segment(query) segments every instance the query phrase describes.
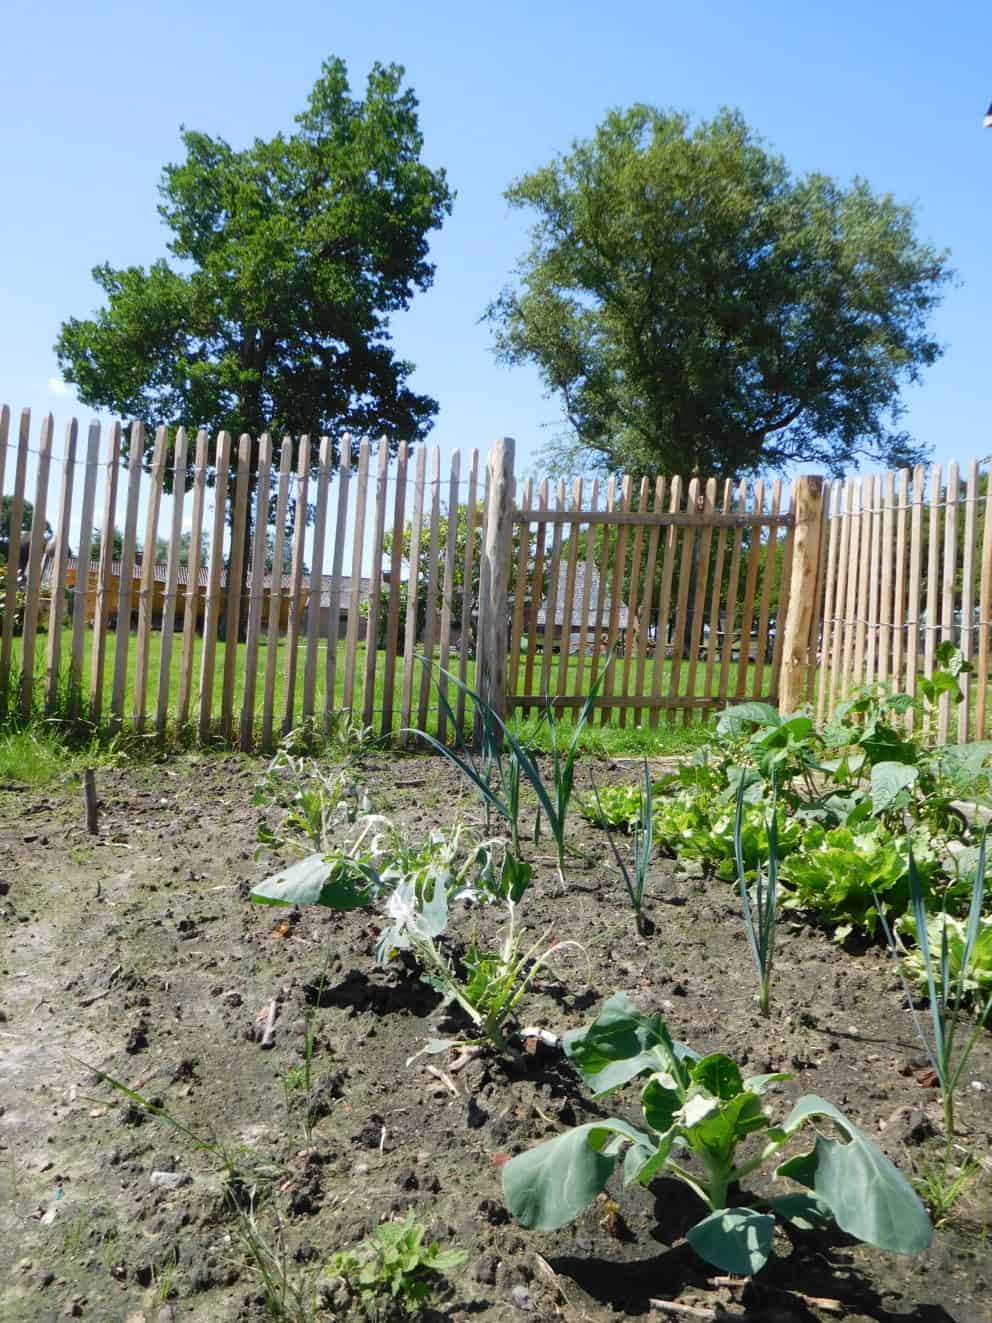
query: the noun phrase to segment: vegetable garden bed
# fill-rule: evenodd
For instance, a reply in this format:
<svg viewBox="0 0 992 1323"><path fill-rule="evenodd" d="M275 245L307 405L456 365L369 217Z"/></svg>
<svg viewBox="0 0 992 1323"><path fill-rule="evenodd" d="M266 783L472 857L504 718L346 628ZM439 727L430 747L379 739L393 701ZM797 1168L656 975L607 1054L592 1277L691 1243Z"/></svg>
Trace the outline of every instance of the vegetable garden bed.
<svg viewBox="0 0 992 1323"><path fill-rule="evenodd" d="M868 905L844 942L835 938L843 913L780 912L768 1017L763 1015L733 872L720 863L733 836L734 798L724 799L730 826L709 824L715 853L656 850L646 873L642 908L652 924L636 926L607 834L571 810L563 890L552 842L532 843L535 795L522 785L521 854L533 867L516 904L513 936L521 955L550 953L503 1024L506 1050L464 1048L481 1033L466 1010L443 1006L444 968L422 982L423 950L396 937L424 890L387 891L372 909L270 908L249 903L265 878L298 860L314 807L295 790L316 792L312 766L287 763L266 779L258 762L188 755L161 765L100 773L100 836L86 836L77 786L2 797L4 1133L0 1319L256 1320L364 1316L358 1265L370 1262L366 1239L384 1219L413 1218L439 1246L435 1273L422 1255L426 1316L449 1319L725 1318L979 1323L990 1318L989 1254L992 1045L982 1032L959 1084L951 1172L971 1158L963 1187L925 1250L903 1255L860 1243L835 1227L813 1229L778 1219L767 1265L750 1279L706 1262L684 1237L708 1212L694 1190L663 1172L623 1189L619 1171L557 1230L527 1230L508 1213L503 1182L519 1154L612 1116L641 1127L641 1078L600 1099L589 1063L554 1042L589 1025L616 994L709 1062L714 1095L726 1086L725 1054L745 1076L769 1076L760 1102L777 1127L805 1094L827 1100L928 1196L947 1168L939 1090L885 942L871 938ZM323 852L364 861L381 877L384 859L403 855L408 882L418 853L427 877L440 855L423 848L432 833L461 828L451 867L463 870L477 844L502 834L461 776L438 756L363 757L340 779L327 767ZM433 942L465 989L507 937L506 898L517 884L493 850L489 886L505 888L500 903L481 905L459 896L480 871L466 868ZM614 803L632 768L585 761L576 766L576 794ZM750 1208L802 1187L771 1177L775 1163L747 1175L728 1203ZM755 714L731 738L795 749L808 732ZM799 821L820 853L848 848L814 836L842 829L798 811L779 782L782 844ZM658 791L661 828L686 808L685 771ZM767 858L767 827L743 810L748 871ZM810 1133L784 1143L776 1162L810 1149ZM337 872L341 886L372 886L370 873ZM822 1112L814 1127L824 1140L838 1135ZM860 824L876 834L886 823L869 811ZM946 857L936 821L929 848ZM782 896L794 895L783 858ZM424 1053L436 1038L458 1045Z"/></svg>

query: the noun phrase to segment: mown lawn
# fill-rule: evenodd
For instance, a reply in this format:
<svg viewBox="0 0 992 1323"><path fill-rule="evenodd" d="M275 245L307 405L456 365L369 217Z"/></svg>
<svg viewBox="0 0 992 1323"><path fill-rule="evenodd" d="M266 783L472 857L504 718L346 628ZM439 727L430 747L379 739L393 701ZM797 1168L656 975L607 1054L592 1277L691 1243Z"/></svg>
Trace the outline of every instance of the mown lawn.
<svg viewBox="0 0 992 1323"><path fill-rule="evenodd" d="M614 753L675 749L696 743L702 731L702 710L693 708L659 712L654 724L648 711L614 709L597 715L582 743L589 752ZM292 711L285 711L289 652L285 637L277 641L274 665L274 728L277 733L301 722L307 651L305 639L298 649ZM358 718L364 713L367 653L364 644L358 644L350 693L346 694L346 649L343 641L337 644L332 709L352 708ZM567 657L564 677L560 676L561 658L556 652L546 663L539 653L533 666L528 693L575 694L579 682L577 657ZM439 704L435 685L424 685L424 667L414 661L410 725L437 731ZM149 641L144 726L153 728L158 701L161 671L161 634L155 631ZM673 664L670 658L657 663L648 657L644 662L643 693L671 693ZM377 734L383 729L385 652L374 653L371 725ZM182 643L181 635L174 639L166 681L170 723L176 716L179 699ZM134 634L127 636L126 685L123 712L128 721L134 718L138 643ZM194 637L188 720L195 724L200 714L203 639ZM327 668L327 642L317 641L312 711L320 718L324 714ZM611 684L613 695L637 692L637 659L615 659ZM210 704L213 722L220 721L227 644L217 643ZM110 718L117 634L108 633L102 689L102 720ZM235 730L240 720L245 684L246 644L236 644L232 706ZM405 666L399 657L393 689L391 728L401 729ZM514 711L514 725L543 742L539 729L540 707L536 705ZM258 662L254 707L256 725L262 724L267 645L263 640ZM39 635L35 664L38 698L43 694L47 635ZM92 669L92 630L84 634L83 693L88 699ZM682 660L674 690L680 697L689 693L690 664ZM697 663L693 689L698 696L705 694L706 660ZM753 695L757 669L752 662L744 667L745 698ZM735 661L728 667L728 689L732 696L738 691L739 667ZM67 677L70 631L64 630L62 644L63 688ZM590 657L585 656L579 693L587 692L591 682ZM522 656L516 693L524 693L527 666ZM452 682L448 687L448 701L456 709L459 689ZM14 638L14 666L20 669L21 639ZM765 665L761 682L766 692L771 682L771 666ZM468 661L466 681L474 685L474 661ZM720 664L713 668L711 693L719 682ZM448 667L457 672L458 655L451 655ZM572 707L563 714L567 724L578 710ZM467 702L467 721L471 715L471 701Z"/></svg>

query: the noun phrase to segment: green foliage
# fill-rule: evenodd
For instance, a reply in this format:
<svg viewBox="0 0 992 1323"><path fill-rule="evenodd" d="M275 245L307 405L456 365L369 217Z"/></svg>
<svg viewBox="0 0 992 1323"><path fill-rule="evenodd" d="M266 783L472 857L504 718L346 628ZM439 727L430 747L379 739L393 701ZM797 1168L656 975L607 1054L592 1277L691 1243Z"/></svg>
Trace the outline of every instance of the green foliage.
<svg viewBox="0 0 992 1323"><path fill-rule="evenodd" d="M738 113L727 110L693 128L686 116L637 105L609 113L592 138L513 184L506 195L511 205L535 213L531 246L517 267L521 283L489 308L503 361L536 364L549 390L559 395L572 440L567 449L594 453L610 471L741 474L801 461L841 473L866 451L894 468L919 455L907 435L891 431L903 383L915 381L941 351L926 325L950 276L945 255L916 238L913 211L857 179L847 190L820 173L797 178L754 135Z"/></svg>
<svg viewBox="0 0 992 1323"><path fill-rule="evenodd" d="M939 947L931 948L926 890L917 865L911 842L908 847L908 876L913 923L929 1001L930 1035L926 1034L907 987L907 996L916 1027L940 1083L943 1107L948 1159L954 1135L955 1093L980 1032L992 1013L992 990L978 1000L974 1022L970 1027L965 1024L968 978L982 931L982 917L987 875L986 861L987 833L983 833L971 885L971 893L963 940L956 962L951 958L951 932L944 914L938 926ZM895 956L898 950L893 932L883 918L887 943Z"/></svg>
<svg viewBox="0 0 992 1323"><path fill-rule="evenodd" d="M644 888L651 862L654 843L653 828L653 790L648 762L645 758L643 766L643 786L638 788L636 813L633 821L628 824L633 836L632 848L634 868L633 878L617 846L609 821L601 803L599 789L593 784L598 823L606 827L612 852L622 877L635 917L635 925L639 936L649 936L653 928L643 911Z"/></svg>
<svg viewBox="0 0 992 1323"><path fill-rule="evenodd" d="M916 1254L929 1244L933 1228L910 1184L861 1131L830 1103L810 1094L800 1099L782 1125L774 1125L761 1096L783 1074L744 1078L735 1062L720 1052L701 1058L672 1039L661 1016L643 1016L621 992L608 1000L594 1024L566 1037L566 1052L598 1098L639 1076L648 1075L640 1096L644 1127L610 1116L570 1130L514 1158L503 1168L504 1195L511 1212L525 1227L552 1231L577 1217L603 1189L622 1158L624 1184L647 1184L664 1175L686 1183L711 1211L686 1237L698 1254L723 1271L749 1276L762 1268L770 1255L776 1216L801 1226L832 1221L853 1237L891 1251ZM747 1175L768 1165L805 1126L825 1122L840 1132L841 1140L817 1133L812 1151L780 1164L772 1174L798 1181L809 1193L787 1195L764 1205L767 1211L730 1204L731 1193ZM753 1135L759 1150L748 1158L737 1156L740 1148Z"/></svg>
<svg viewBox="0 0 992 1323"><path fill-rule="evenodd" d="M943 951L946 946L950 987L960 984L962 996L981 1006L992 996L992 914L980 917L976 936L969 952L967 945L967 922L944 912L927 914L927 938L930 951ZM916 937L915 918L908 913L895 925L899 934L914 940L914 946L902 953L902 965L911 980L917 987L927 988L926 963Z"/></svg>
<svg viewBox="0 0 992 1323"><path fill-rule="evenodd" d="M841 940L854 930L876 936L881 912L895 919L907 911L910 901L908 854L906 843L878 822L866 822L853 829L842 827L827 830L817 823L808 826L800 850L789 859L784 870L791 890L782 903L785 908L811 911L822 921L837 928L836 937ZM924 832L919 832L920 855L917 872L929 892L933 888L938 861L933 849L927 845Z"/></svg>
<svg viewBox="0 0 992 1323"><path fill-rule="evenodd" d="M634 784L627 785L596 787L593 793L585 797L580 803L580 814L594 825L631 832L641 816L644 795L640 787Z"/></svg>
<svg viewBox="0 0 992 1323"><path fill-rule="evenodd" d="M742 902L746 935L759 978L759 1005L763 1015L768 1016L770 1012L770 988L773 969L777 919L779 867L777 798L773 774L771 807L765 827L767 839L767 873L759 861L755 869L753 890L749 881L749 871L746 867L743 834L745 782L741 777L738 788L734 832L734 846L738 885Z"/></svg>
<svg viewBox="0 0 992 1323"><path fill-rule="evenodd" d="M333 826L356 820L363 796L356 781L343 771L328 770L318 761L294 754L285 745L273 758L253 793L253 803L261 808L281 810L281 820L277 826L266 820L259 825L258 836L261 845L275 849L303 851L307 848L322 850L329 848Z"/></svg>
<svg viewBox="0 0 992 1323"><path fill-rule="evenodd" d="M174 262L160 259L147 268L99 266L92 273L107 301L93 319L64 322L56 346L60 367L83 403L139 419L198 425L239 433L310 436L315 465L321 434L342 431L418 441L428 432L437 405L407 386L412 365L395 358L389 340L388 319L433 282L427 238L451 210L452 198L444 173L424 165L415 94L402 88L403 68L374 64L362 99L352 97L343 60L327 60L292 133L256 140L242 150L200 131L183 131L184 159L163 169L160 214L172 233L169 249Z"/></svg>
<svg viewBox="0 0 992 1323"><path fill-rule="evenodd" d="M426 1308L439 1288L442 1275L461 1265L468 1255L462 1250L442 1250L436 1241L425 1242L425 1229L417 1220L413 1209L409 1209L404 1220L382 1223L354 1250L338 1252L329 1265L330 1275L342 1278L352 1292L358 1296L370 1319L388 1318L390 1307L411 1315L419 1314Z"/></svg>
<svg viewBox="0 0 992 1323"><path fill-rule="evenodd" d="M574 786L575 765L579 752L582 732L591 714L598 693L616 654L612 649L570 728L568 741L562 740L561 725L549 700L541 719L548 734L552 764L550 780L547 784L529 753L487 702L457 676L440 668L444 676L471 699L475 714L474 728L479 732L479 754L462 745L455 751L425 731L411 731L453 764L480 793L489 821L491 812L503 817L510 826L515 854L519 852L519 791L523 780L529 783L539 801L535 839L539 836L542 814L555 841L559 876L564 882L565 837L567 816ZM439 701L455 732L459 729L446 695L439 690Z"/></svg>

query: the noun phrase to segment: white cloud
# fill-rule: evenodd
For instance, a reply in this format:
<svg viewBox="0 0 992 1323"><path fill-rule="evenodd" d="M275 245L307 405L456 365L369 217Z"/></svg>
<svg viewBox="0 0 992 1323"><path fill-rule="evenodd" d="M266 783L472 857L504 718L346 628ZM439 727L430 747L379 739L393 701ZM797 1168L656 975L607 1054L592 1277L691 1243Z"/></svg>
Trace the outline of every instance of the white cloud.
<svg viewBox="0 0 992 1323"><path fill-rule="evenodd" d="M56 396L63 397L67 396L71 393L68 385L59 378L53 376L48 379L47 386L50 393Z"/></svg>

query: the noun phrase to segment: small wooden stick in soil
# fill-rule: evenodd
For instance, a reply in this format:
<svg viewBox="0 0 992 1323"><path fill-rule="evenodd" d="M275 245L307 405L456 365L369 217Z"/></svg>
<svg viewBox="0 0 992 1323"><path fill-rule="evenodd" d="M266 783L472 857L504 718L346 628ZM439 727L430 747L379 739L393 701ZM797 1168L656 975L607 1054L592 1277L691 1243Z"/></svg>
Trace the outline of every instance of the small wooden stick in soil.
<svg viewBox="0 0 992 1323"><path fill-rule="evenodd" d="M87 830L90 835L98 835L98 803L94 769L86 768L83 773L83 788Z"/></svg>
<svg viewBox="0 0 992 1323"><path fill-rule="evenodd" d="M275 1044L275 1024L278 1012L278 1005L277 1000L273 998L268 1007L260 1045L261 1049L272 1049Z"/></svg>

